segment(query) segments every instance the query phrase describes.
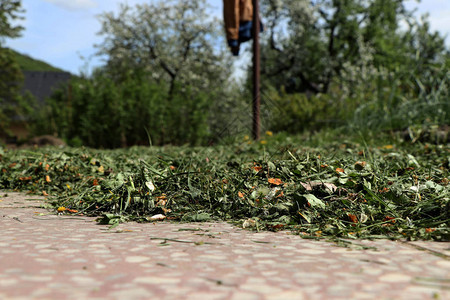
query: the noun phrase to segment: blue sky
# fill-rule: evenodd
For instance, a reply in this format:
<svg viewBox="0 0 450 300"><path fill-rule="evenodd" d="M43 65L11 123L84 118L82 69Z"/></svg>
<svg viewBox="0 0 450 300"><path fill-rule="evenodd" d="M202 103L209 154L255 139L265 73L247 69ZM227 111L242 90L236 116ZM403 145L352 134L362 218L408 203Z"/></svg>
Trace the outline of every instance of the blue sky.
<svg viewBox="0 0 450 300"><path fill-rule="evenodd" d="M101 61L93 56L97 50L93 46L102 42L102 37L97 35L100 29L100 25L97 16L103 12L118 11L120 2L132 5L151 2L153 0L21 0L26 11L23 23L25 30L20 38L7 40L6 45L17 51L49 63L54 66L78 75L81 70L86 70L86 61L90 61L87 69L101 65ZM416 0L411 0L406 2L409 8L418 7L420 15L428 12L432 30L437 30L448 36L446 42L450 46L450 0L422 0L420 4ZM214 14L220 17L222 8L222 0L208 0ZM88 59L84 61L81 56Z"/></svg>

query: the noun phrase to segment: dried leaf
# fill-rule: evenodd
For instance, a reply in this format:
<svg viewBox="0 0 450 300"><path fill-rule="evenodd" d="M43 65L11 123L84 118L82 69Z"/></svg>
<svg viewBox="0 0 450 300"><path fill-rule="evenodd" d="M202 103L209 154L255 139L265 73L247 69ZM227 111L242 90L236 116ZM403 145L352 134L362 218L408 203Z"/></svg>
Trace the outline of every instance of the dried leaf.
<svg viewBox="0 0 450 300"><path fill-rule="evenodd" d="M277 185L281 185L284 183L280 180L282 179L276 178L269 178L268 181L270 184Z"/></svg>
<svg viewBox="0 0 450 300"><path fill-rule="evenodd" d="M160 221L165 219L166 217L166 216L162 214L158 214L147 218L148 221Z"/></svg>
<svg viewBox="0 0 450 300"><path fill-rule="evenodd" d="M352 214L347 214L350 220L354 223L358 223L358 219L356 215Z"/></svg>
<svg viewBox="0 0 450 300"><path fill-rule="evenodd" d="M242 227L245 228L251 228L256 226L257 222L254 220L250 218L246 220L243 223Z"/></svg>
<svg viewBox="0 0 450 300"><path fill-rule="evenodd" d="M314 181L305 183L301 182L301 184L305 189L307 191L312 191L315 189L323 187L324 188L328 191L332 193L336 192L337 190L338 189L336 185L332 183L322 182L321 182Z"/></svg>
<svg viewBox="0 0 450 300"><path fill-rule="evenodd" d="M253 169L254 171L258 172L262 170L262 167L260 166L254 166Z"/></svg>
<svg viewBox="0 0 450 300"><path fill-rule="evenodd" d="M356 165L354 165L356 170L360 170L359 171L364 169L365 168L367 163L364 161L359 161L354 164Z"/></svg>
<svg viewBox="0 0 450 300"><path fill-rule="evenodd" d="M155 187L152 181L148 181L146 182L145 183L146 187L152 192L155 190Z"/></svg>
<svg viewBox="0 0 450 300"><path fill-rule="evenodd" d="M384 221L391 221L393 223L397 222L396 221L394 217L386 216L385 217L383 220Z"/></svg>

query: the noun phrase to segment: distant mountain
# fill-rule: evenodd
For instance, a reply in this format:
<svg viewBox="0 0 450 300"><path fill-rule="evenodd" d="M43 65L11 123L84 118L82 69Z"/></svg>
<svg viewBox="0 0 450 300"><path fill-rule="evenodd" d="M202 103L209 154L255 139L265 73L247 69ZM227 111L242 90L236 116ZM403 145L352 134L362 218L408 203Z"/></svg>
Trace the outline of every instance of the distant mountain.
<svg viewBox="0 0 450 300"><path fill-rule="evenodd" d="M47 63L43 61L35 59L27 55L23 54L20 53L12 49L11 50L15 56L16 61L19 65L22 71L48 71L65 72L64 70L54 67Z"/></svg>

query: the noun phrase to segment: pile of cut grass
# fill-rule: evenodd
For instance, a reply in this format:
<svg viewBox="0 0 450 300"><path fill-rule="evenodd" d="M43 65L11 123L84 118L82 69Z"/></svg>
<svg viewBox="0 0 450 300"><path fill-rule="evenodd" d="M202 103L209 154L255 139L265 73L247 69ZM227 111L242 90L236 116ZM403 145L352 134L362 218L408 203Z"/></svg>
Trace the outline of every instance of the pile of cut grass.
<svg viewBox="0 0 450 300"><path fill-rule="evenodd" d="M126 221L152 222L155 215L163 215L167 220L190 221L227 220L255 230L269 230L292 229L304 237L391 238L449 240L449 181L450 147L446 145L419 144L411 145L385 145L370 147L354 143L331 143L318 147L305 147L291 138L279 142L273 136L262 143L243 142L228 146L202 148L174 147L135 148L103 151L82 148L10 150L0 148L0 189L26 190L48 196L55 209L65 213L101 216L100 222L113 226Z"/></svg>

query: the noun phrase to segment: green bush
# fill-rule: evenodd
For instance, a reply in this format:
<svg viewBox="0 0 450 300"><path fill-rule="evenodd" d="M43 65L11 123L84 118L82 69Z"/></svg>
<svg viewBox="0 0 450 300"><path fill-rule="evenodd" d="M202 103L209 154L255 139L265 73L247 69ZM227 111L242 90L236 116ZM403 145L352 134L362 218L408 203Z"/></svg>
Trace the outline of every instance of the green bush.
<svg viewBox="0 0 450 300"><path fill-rule="evenodd" d="M342 126L346 117L352 113L354 104L351 101L336 97L332 93L324 94L308 95L304 93L296 93L292 94L286 93L283 89L280 93L272 89L264 95L262 103L263 115L265 116L264 120L269 130L276 132L285 132L294 134L302 132L306 130L318 130L337 125Z"/></svg>
<svg viewBox="0 0 450 300"><path fill-rule="evenodd" d="M450 83L449 60L445 63L430 65L426 68L426 72L419 74L405 70L399 70L392 72L385 69L380 69L372 73L366 79L357 81L351 86L347 88L337 82L332 85L328 94L322 94L308 95L304 93L286 93L282 88L280 92L270 88L263 99L264 114L270 129L276 132L300 133L306 130L313 131L328 128L342 127L347 132L353 132L364 136L375 135L381 132L397 133L412 129L423 131L428 131L432 128L444 126L450 124Z"/></svg>
<svg viewBox="0 0 450 300"><path fill-rule="evenodd" d="M10 49L1 47L0 43L0 136L7 136L11 135L9 126L12 119L18 116L20 108L18 104L16 103L19 97L20 87L23 82L23 75L18 65L14 59L13 53Z"/></svg>
<svg viewBox="0 0 450 300"><path fill-rule="evenodd" d="M118 83L114 81L109 77L99 73L91 79L81 78L72 80L69 87L57 91L51 98L47 99L47 105L38 113L34 127L35 134L56 134L75 146L81 144L91 147L102 148L113 148L130 145L143 144L201 144L207 139L208 133L207 114L209 103L208 96L200 92L193 92L188 88L177 85L172 94L168 95L164 84L149 83L138 72L131 72Z"/></svg>

